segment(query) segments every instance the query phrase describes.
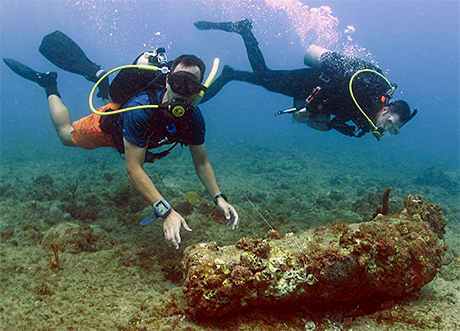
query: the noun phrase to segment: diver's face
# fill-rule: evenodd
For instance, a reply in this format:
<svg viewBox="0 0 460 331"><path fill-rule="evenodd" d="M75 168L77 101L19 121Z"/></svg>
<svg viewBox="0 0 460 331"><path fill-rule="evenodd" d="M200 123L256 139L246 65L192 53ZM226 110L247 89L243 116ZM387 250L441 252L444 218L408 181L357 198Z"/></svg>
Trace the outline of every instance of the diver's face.
<svg viewBox="0 0 460 331"><path fill-rule="evenodd" d="M174 91L169 81L169 76L166 81L166 91L165 96L163 100L164 103L168 103L177 98L184 100L185 104L189 105L195 98L199 91L193 95L188 95L184 96ZM186 66L181 63L176 66L176 67L170 75L180 71L187 72L193 75L197 78L198 82L201 76L200 68L196 66Z"/></svg>
<svg viewBox="0 0 460 331"><path fill-rule="evenodd" d="M401 125L400 119L398 114L394 114L390 113L389 108L388 106L385 106L382 110L376 117L375 123L377 127L384 129L384 131L389 131L389 133L394 135L399 133L399 129Z"/></svg>

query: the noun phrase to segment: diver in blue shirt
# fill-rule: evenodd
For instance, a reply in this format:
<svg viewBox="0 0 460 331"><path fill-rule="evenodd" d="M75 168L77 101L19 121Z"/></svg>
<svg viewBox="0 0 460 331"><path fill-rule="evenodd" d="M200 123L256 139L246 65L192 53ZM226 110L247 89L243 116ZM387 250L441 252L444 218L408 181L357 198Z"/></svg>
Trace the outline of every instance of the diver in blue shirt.
<svg viewBox="0 0 460 331"><path fill-rule="evenodd" d="M232 225L232 229L237 229L239 225L239 217L234 207L227 202L227 198L220 190L207 154L205 143L205 123L201 112L197 106L205 88L202 84L206 65L195 55L182 55L171 64L168 74L155 77L149 84L123 102L119 103L109 101L109 84L101 84L99 96L106 99L107 104L96 112L72 123L68 110L62 101L57 86L57 76L55 72L40 73L12 59L4 59L5 63L16 73L22 77L37 83L45 89L47 97L51 119L61 141L66 146L74 146L90 149L102 147L112 147L125 154L127 174L132 185L145 200L153 207L154 213L140 223L144 225L157 218L162 218L165 239L177 249L181 240L180 233L181 226L191 231L183 217L172 208L157 189L143 168L145 162L151 162L166 155L177 144L189 146L197 175L212 197L214 202ZM66 70L83 75L90 81L97 82L105 72L97 65L89 61L77 45L66 36L62 43L62 33L52 36L60 38L58 45L64 44L64 48L73 48L71 53L66 49L51 56L52 62ZM154 154L147 150L168 144L174 145L162 153ZM103 116L98 114L124 109L128 110L115 115ZM57 62L67 54L70 62ZM143 106L156 105L155 108L143 108ZM158 79L163 79L164 84L158 83ZM124 99L129 93L124 95L120 100Z"/></svg>

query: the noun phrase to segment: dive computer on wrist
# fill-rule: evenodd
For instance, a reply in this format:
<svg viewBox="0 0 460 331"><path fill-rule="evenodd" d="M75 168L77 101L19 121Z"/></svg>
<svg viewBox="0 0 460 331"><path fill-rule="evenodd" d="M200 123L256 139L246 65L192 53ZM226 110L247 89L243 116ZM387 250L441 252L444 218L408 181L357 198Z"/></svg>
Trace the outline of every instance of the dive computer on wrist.
<svg viewBox="0 0 460 331"><path fill-rule="evenodd" d="M168 215L171 211L171 207L168 202L164 199L160 199L153 204L154 213L141 221L140 225L144 226L160 217L163 217Z"/></svg>

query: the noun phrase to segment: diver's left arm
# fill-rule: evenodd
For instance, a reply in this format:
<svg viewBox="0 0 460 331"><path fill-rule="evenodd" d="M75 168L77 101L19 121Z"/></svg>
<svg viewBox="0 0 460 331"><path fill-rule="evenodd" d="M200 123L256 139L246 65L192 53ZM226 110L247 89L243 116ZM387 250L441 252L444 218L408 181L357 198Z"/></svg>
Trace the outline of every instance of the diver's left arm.
<svg viewBox="0 0 460 331"><path fill-rule="evenodd" d="M331 121L326 124L330 129L334 129L343 134L347 136L353 137L357 137L356 136L355 134L358 130L356 126L348 125L345 120L341 119L340 120L338 116L335 116Z"/></svg>
<svg viewBox="0 0 460 331"><path fill-rule="evenodd" d="M213 198L221 192L218 186L213 169L208 157L206 149L205 144L199 145L190 145L190 150L195 166L196 173L203 184ZM234 207L227 202L224 198L220 197L217 201L217 205L220 210L222 210L225 216L229 221L229 225L233 221L232 229L237 229L239 225L239 217Z"/></svg>

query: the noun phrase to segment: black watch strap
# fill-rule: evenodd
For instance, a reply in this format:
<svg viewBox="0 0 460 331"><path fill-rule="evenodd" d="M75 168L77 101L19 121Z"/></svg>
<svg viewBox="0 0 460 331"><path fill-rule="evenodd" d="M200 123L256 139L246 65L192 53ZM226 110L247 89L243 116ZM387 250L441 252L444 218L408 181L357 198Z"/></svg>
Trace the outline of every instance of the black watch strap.
<svg viewBox="0 0 460 331"><path fill-rule="evenodd" d="M226 202L227 200L227 196L224 194L220 193L216 195L213 199L214 202L217 206L217 201L219 198L223 198Z"/></svg>

